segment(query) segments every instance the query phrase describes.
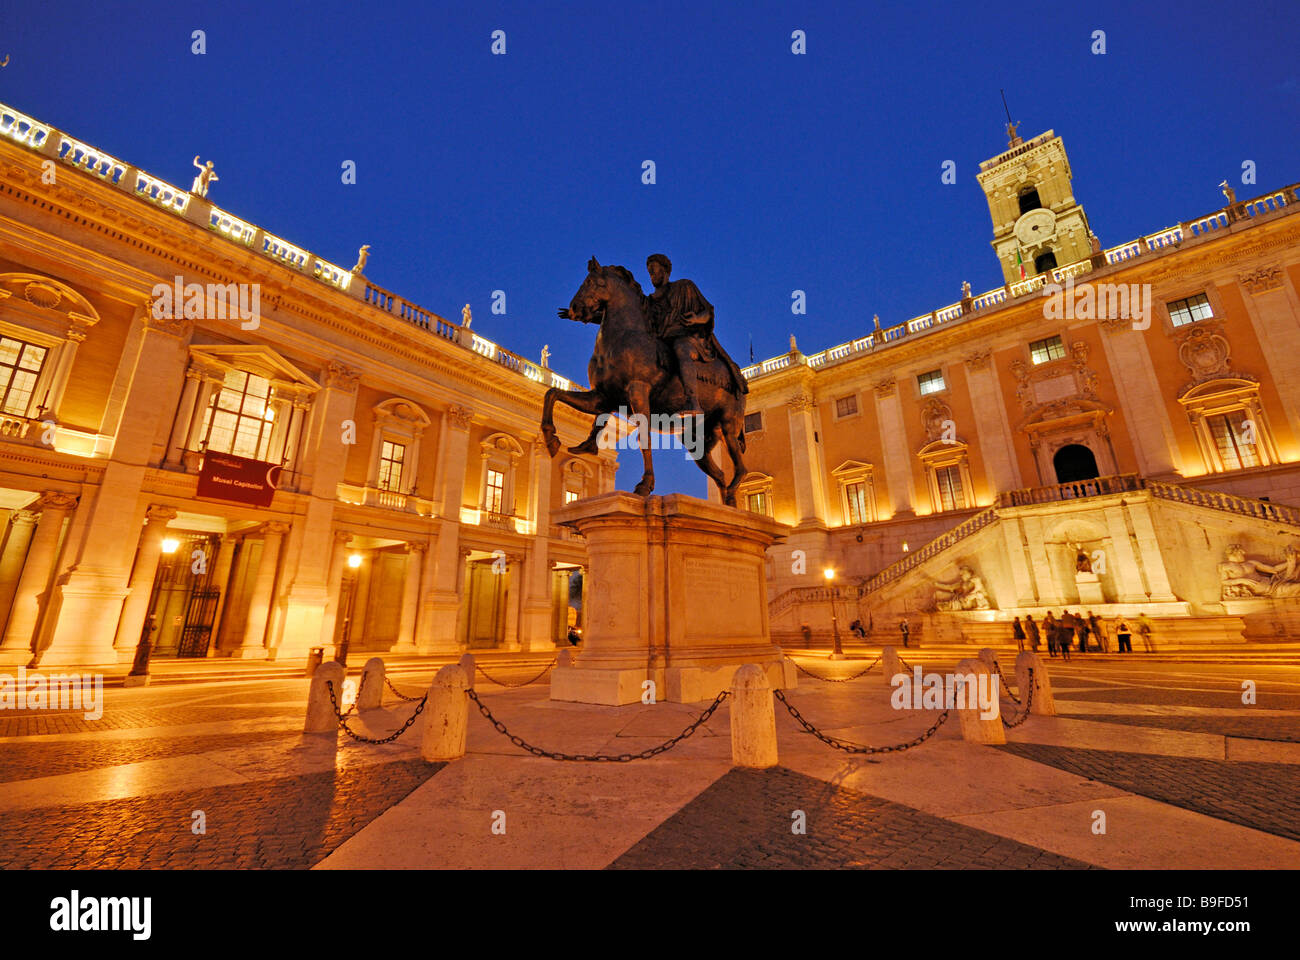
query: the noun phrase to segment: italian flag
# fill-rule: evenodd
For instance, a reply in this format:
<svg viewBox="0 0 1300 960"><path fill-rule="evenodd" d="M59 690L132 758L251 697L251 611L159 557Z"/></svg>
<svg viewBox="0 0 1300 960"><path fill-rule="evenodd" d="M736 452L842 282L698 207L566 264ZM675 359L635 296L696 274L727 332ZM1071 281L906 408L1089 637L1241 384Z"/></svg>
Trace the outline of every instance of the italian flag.
<svg viewBox="0 0 1300 960"><path fill-rule="evenodd" d="M1017 248L1016 255L1016 263L1019 269L1020 277L1021 280L1026 279L1026 273L1023 264L1021 254L1019 248Z"/></svg>

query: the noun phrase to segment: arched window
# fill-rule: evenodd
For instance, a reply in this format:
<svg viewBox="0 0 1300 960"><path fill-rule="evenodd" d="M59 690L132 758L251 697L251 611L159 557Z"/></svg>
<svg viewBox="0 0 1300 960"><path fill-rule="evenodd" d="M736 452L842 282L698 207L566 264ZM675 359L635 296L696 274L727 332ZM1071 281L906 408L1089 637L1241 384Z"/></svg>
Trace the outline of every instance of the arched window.
<svg viewBox="0 0 1300 960"><path fill-rule="evenodd" d="M1042 207L1037 189L1034 187L1029 187L1020 193L1019 198L1019 208L1021 215L1031 210L1038 209Z"/></svg>
<svg viewBox="0 0 1300 960"><path fill-rule="evenodd" d="M1053 457L1053 462L1057 483L1068 483L1097 478L1100 474L1096 458L1091 449L1083 444L1066 444L1057 451Z"/></svg>
<svg viewBox="0 0 1300 960"><path fill-rule="evenodd" d="M1036 274L1041 274L1057 267L1057 261L1054 252L1049 250L1037 256L1034 262Z"/></svg>

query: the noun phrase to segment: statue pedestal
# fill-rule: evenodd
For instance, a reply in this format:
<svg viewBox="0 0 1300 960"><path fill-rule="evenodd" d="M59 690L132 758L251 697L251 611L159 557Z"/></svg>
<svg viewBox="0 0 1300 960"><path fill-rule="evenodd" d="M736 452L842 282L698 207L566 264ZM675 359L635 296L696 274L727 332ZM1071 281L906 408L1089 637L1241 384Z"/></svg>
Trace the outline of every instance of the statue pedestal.
<svg viewBox="0 0 1300 960"><path fill-rule="evenodd" d="M729 686L736 667L750 663L761 665L774 689L795 687L794 669L770 638L765 571L765 549L784 538L788 528L772 519L678 494L644 498L622 492L613 492L569 505L553 513L553 521L580 531L588 549L584 648L572 666L555 668L551 677L552 700L618 705L642 701L644 681L654 680L656 699L677 702L707 701Z"/></svg>
<svg viewBox="0 0 1300 960"><path fill-rule="evenodd" d="M1098 605L1106 603L1098 575L1090 572L1076 572L1075 579L1079 597L1079 603L1085 605Z"/></svg>

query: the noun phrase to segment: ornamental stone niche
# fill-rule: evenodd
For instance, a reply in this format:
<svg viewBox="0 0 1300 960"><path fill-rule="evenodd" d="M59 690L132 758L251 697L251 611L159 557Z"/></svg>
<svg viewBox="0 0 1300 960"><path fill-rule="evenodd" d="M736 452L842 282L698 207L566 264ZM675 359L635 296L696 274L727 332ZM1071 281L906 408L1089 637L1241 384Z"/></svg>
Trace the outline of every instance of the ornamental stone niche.
<svg viewBox="0 0 1300 960"><path fill-rule="evenodd" d="M96 310L85 297L66 284L47 276L29 273L2 273L0 277L0 335L22 341L40 353L40 369L26 409L21 416L61 421L60 412L79 344L85 341L100 318ZM38 435L33 433L31 439L38 440Z"/></svg>
<svg viewBox="0 0 1300 960"><path fill-rule="evenodd" d="M1084 341L1074 341L1066 357L1036 365L1018 359L1011 362L1009 370L1016 383L1016 393L1023 415L1014 429L1028 438L1041 485L1051 485L1075 478L1062 478L1057 474L1056 456L1063 448L1076 445L1086 448L1095 459L1098 476L1115 475L1118 471L1107 419L1115 411L1098 396L1098 376L1089 364L1089 345Z"/></svg>

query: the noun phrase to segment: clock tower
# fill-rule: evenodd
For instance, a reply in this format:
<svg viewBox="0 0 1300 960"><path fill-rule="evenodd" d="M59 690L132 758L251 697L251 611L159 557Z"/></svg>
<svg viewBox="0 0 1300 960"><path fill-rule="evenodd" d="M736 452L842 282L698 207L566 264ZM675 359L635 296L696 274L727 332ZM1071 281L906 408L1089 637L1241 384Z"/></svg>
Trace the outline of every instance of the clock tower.
<svg viewBox="0 0 1300 960"><path fill-rule="evenodd" d="M1008 285L1051 269L1088 258L1092 251L1091 233L1084 210L1073 197L1071 170L1061 138L1049 130L1025 142L1016 133L1016 125L1008 124L1009 145L1005 152L981 163L977 178L986 195L994 228L993 246Z"/></svg>

